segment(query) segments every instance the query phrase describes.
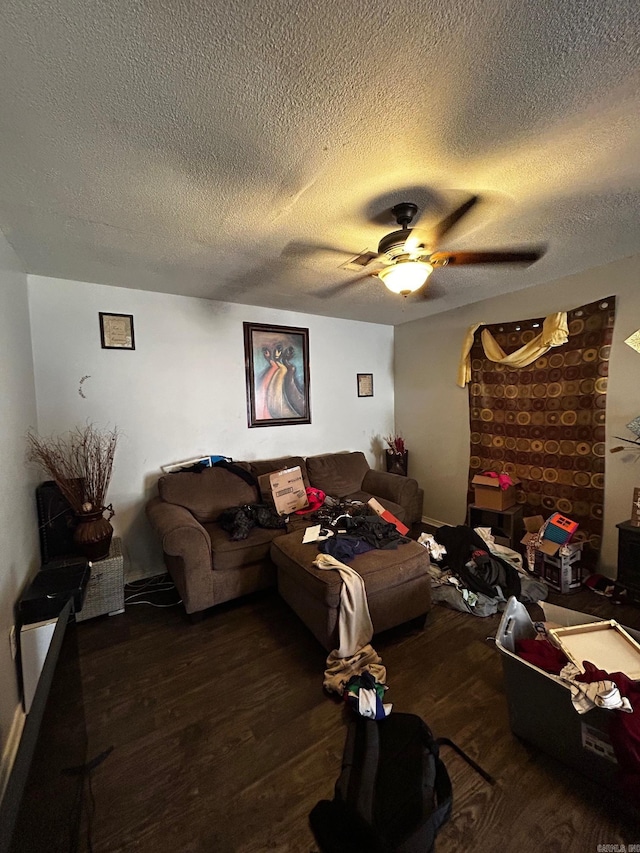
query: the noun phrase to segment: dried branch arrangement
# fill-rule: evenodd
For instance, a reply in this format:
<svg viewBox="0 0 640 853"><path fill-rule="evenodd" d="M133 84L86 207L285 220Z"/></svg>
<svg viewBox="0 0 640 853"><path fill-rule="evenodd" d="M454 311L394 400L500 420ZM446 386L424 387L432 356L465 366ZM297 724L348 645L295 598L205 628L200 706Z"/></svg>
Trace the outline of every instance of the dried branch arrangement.
<svg viewBox="0 0 640 853"><path fill-rule="evenodd" d="M27 460L37 463L57 485L76 513L97 511L103 508L112 472L114 456L118 438L118 430L101 430L91 424L56 437L42 438L32 431L27 434Z"/></svg>

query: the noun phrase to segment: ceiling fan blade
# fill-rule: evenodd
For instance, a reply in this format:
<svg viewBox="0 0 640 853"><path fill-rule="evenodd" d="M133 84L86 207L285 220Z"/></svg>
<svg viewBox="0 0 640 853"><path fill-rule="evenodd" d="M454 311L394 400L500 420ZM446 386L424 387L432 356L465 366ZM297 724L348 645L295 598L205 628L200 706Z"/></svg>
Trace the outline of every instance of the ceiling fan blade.
<svg viewBox="0 0 640 853"><path fill-rule="evenodd" d="M435 243L439 244L444 236L474 207L479 200L478 196L473 195L446 217L437 224L431 229Z"/></svg>
<svg viewBox="0 0 640 853"><path fill-rule="evenodd" d="M435 266L475 265L480 264L531 264L540 259L545 252L539 250L531 250L527 251L487 251L483 252L467 251L436 252L431 255L430 262Z"/></svg>

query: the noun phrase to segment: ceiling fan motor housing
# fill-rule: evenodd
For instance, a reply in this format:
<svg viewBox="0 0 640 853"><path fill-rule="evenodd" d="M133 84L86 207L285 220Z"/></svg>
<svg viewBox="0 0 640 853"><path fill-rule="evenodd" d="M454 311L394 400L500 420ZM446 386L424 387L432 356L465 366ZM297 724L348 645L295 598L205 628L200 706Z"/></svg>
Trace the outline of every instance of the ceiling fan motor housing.
<svg viewBox="0 0 640 853"><path fill-rule="evenodd" d="M378 248L378 252L394 260L401 256L407 254L406 244L414 231L408 227L411 222L417 213L418 209L416 204L409 202L402 202L394 206L391 211L401 229L385 235L379 243ZM414 250L424 248L421 240L415 244Z"/></svg>
<svg viewBox="0 0 640 853"><path fill-rule="evenodd" d="M401 225L403 229L406 229L416 215L418 208L415 203L405 202L394 205L391 211L398 225Z"/></svg>
<svg viewBox="0 0 640 853"><path fill-rule="evenodd" d="M411 229L404 229L395 231L384 236L380 241L378 247L378 252L393 258L403 253L407 240L412 233Z"/></svg>

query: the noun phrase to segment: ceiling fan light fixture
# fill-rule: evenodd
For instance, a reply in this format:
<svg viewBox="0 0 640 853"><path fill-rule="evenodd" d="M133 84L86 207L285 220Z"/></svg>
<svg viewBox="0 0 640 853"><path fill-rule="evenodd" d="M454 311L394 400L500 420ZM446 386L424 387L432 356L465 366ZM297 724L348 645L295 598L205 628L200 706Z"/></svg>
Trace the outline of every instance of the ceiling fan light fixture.
<svg viewBox="0 0 640 853"><path fill-rule="evenodd" d="M406 260L400 259L396 263L381 270L378 275L388 289L393 293L405 296L414 292L424 285L433 270L433 266L425 261Z"/></svg>

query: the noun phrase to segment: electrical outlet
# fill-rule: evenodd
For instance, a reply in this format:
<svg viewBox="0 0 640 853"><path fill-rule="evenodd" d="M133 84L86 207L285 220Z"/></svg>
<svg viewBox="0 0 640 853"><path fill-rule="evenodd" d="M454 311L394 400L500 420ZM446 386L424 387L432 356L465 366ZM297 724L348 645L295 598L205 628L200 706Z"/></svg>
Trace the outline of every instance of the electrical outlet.
<svg viewBox="0 0 640 853"><path fill-rule="evenodd" d="M16 660L17 650L16 637L15 626L12 626L10 630L10 635L9 637L12 660Z"/></svg>

